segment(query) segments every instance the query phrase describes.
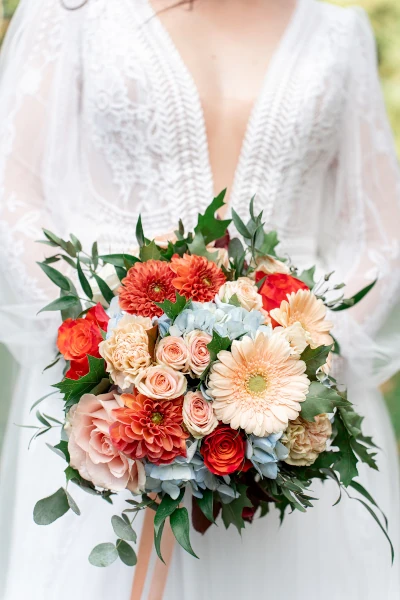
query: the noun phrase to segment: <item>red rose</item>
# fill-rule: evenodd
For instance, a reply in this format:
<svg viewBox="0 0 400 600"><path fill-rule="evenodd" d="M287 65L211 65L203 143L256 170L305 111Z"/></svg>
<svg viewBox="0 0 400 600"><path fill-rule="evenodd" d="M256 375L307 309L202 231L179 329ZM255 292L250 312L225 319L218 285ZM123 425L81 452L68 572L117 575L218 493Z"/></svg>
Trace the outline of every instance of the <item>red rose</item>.
<svg viewBox="0 0 400 600"><path fill-rule="evenodd" d="M86 320L88 320L96 323L103 331L107 331L108 323L111 317L109 317L100 303L97 303L95 306L89 309L86 315Z"/></svg>
<svg viewBox="0 0 400 600"><path fill-rule="evenodd" d="M69 319L63 322L58 331L57 347L66 360L77 361L83 361L88 354L100 358L99 349L99 344L102 340L102 336L98 325L93 320L80 318L75 320Z"/></svg>
<svg viewBox="0 0 400 600"><path fill-rule="evenodd" d="M213 432L204 438L201 447L201 452L206 466L213 474L222 476L227 475L242 469L245 461L245 439L243 434L233 429L228 425L220 424Z"/></svg>
<svg viewBox="0 0 400 600"><path fill-rule="evenodd" d="M72 360L70 363L70 367L65 376L65 377L70 379L77 380L89 373L89 365L88 358L86 357L81 360Z"/></svg>
<svg viewBox="0 0 400 600"><path fill-rule="evenodd" d="M263 308L267 311L280 307L282 301L287 299L287 294L303 289L308 290L308 286L301 281L287 274L275 273L267 276L259 291L263 300ZM256 271L256 282L260 281L265 275L262 271Z"/></svg>

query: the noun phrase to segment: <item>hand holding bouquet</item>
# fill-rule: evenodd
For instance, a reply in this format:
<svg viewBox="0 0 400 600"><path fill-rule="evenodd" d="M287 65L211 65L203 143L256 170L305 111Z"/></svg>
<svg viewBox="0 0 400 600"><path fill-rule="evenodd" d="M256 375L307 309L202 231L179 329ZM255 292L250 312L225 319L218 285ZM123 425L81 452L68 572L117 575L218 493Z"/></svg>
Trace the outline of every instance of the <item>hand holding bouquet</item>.
<svg viewBox="0 0 400 600"><path fill-rule="evenodd" d="M246 225L233 210L233 225L244 241L228 236L229 220L220 220L214 215L223 205L223 193L199 217L194 233L186 233L182 222L167 243L145 239L140 217L136 229L138 253L99 255L96 242L90 256L85 254L79 241L73 235L68 242L45 230L46 242L57 249L57 253L39 265L61 290L60 297L42 310L61 310L63 322L58 331L58 357L66 362L64 379L54 386L64 399L65 415L60 443L53 449L67 460L66 479L109 501L113 495L127 489L133 494L121 516L115 515L111 523L119 540L96 547L90 557L91 562L102 567L120 557L126 564L135 565L133 518L139 511L154 510L154 540L159 557L162 532L167 518L178 543L192 554L189 513L181 503L188 489L193 497L192 523L202 533L221 515L224 525L242 528L258 516L265 516L273 503L284 517L287 508L304 512L315 500L308 493L313 480L331 478L347 492L352 487L389 540L387 532L374 511L376 504L356 478L358 460L376 469L372 439L362 435L361 418L331 374L332 359L339 351L326 312L347 309L365 296L372 284L352 298L328 300L331 291L343 286L331 286L329 274L318 283L314 282L315 268L300 273L287 259L277 256L277 233L264 231L261 214L256 216L250 203L250 219ZM37 503L33 516L38 524L49 524L70 509L80 512L66 487ZM50 265L63 258L77 270L79 284L87 298L84 304L72 281ZM39 412L40 433L51 426L49 418Z"/></svg>

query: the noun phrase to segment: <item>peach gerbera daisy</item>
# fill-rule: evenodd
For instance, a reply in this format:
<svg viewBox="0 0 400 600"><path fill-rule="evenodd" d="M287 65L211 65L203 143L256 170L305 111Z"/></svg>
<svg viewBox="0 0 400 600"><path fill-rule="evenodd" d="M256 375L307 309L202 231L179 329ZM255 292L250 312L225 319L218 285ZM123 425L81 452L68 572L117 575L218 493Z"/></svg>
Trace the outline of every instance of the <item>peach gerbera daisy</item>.
<svg viewBox="0 0 400 600"><path fill-rule="evenodd" d="M288 300L282 301L280 307L270 311L271 318L284 328L288 328L298 322L304 331L304 335L311 348L316 348L323 345L327 346L333 344L333 340L329 333L333 326L331 322L326 319L326 308L321 299L319 299L309 290L302 289L288 295Z"/></svg>
<svg viewBox="0 0 400 600"><path fill-rule="evenodd" d="M254 340L247 336L240 341L233 341L231 351L219 351L218 360L213 364L209 378L209 392L214 397L213 408L218 419L236 429L241 428L260 437L285 430L289 421L297 418L301 409L300 403L306 399L309 385L309 380L305 374L306 364L293 355L289 342L282 336L274 333L270 338L260 332Z"/></svg>
<svg viewBox="0 0 400 600"><path fill-rule="evenodd" d="M163 312L154 302L162 302L166 299L174 301L176 297L175 293L175 289L172 283L174 277L174 273L170 268L167 262L156 260L150 260L143 263L137 262L129 271L126 278L122 279L122 286L119 291L119 302L121 309L131 314L148 317L161 316Z"/></svg>
<svg viewBox="0 0 400 600"><path fill-rule="evenodd" d="M214 263L201 256L185 254L182 258L177 255L173 256L170 264L171 268L177 276L173 279L172 283L179 293L189 299L200 302L207 302L213 300L220 288L225 283L226 278L221 269Z"/></svg>

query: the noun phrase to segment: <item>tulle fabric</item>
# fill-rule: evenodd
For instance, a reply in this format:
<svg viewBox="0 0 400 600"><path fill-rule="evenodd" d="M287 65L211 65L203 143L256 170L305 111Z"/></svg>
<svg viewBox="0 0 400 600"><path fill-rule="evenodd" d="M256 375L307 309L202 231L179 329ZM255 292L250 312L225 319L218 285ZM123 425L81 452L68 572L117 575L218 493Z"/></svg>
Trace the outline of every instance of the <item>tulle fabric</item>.
<svg viewBox="0 0 400 600"><path fill-rule="evenodd" d="M72 487L71 492L83 512L80 518L70 513L49 528L40 528L32 522L33 503L63 485L62 461L39 440L27 451L30 432L14 426L29 421L29 408L59 377L59 371L40 372L53 358L57 315L35 313L55 294L35 263L44 256L46 247L35 244L44 226L66 236L72 230L86 244L99 237L107 250L122 241L131 245L134 239L120 233L106 214L104 198L114 199L116 220L134 222L139 209L148 210L148 236L171 229L177 215L172 183L164 197L147 187L148 204L132 192L131 210L119 211L121 184L84 142L89 126L84 91L94 72L84 68L89 58L83 53L82 26L94 36L102 11L110 11L109 27L124 15L125 2L110 4L93 0L82 11L66 12L57 0L22 0L2 51L0 73L0 342L5 343L21 366L11 405L11 414L2 459L0 511L2 548L0 596L6 600L35 600L105 598L116 595L128 599L133 571L119 563L100 571L89 565L87 557L94 544L113 539L109 517L121 511L122 498L116 499L114 508ZM288 154L281 159L255 165L260 191L264 171L269 174L267 195L260 194L258 202L267 207L275 193L276 199L268 224L279 229L283 249L302 267L317 263L319 272L336 269L335 279L349 283L349 295L379 276L379 281L371 295L349 311L332 315L336 323L334 332L342 347L341 376L349 388L349 396L365 417L365 429L382 449L379 454L380 473L360 468L361 480L386 512L397 553L399 492L395 440L378 386L400 368L399 250L400 182L398 166L377 77L374 40L363 12L343 11L308 0L299 0L299 16L320 27L325 45L329 34L352 42L346 57L345 95L337 132L338 143L330 147L322 123L295 147L299 106L304 107L305 90L277 88L281 104L301 99L279 117L285 126L291 121L288 114L297 115L292 132L278 150ZM194 533L192 543L201 560L197 561L176 548L164 598L176 600L277 595L294 599L398 599L400 590L398 558L391 569L388 546L376 525L360 504L346 499L331 509L337 493L332 483L314 488L320 499L309 513L289 515L280 529L276 511L246 529L241 540L235 531L214 527L203 537ZM305 152L305 144L319 152L312 178L305 178L313 169L312 156L298 181L296 157ZM318 123L319 115L336 120L336 104L327 107L319 95L312 118ZM143 189L148 183L148 165L160 154L150 127L151 151L143 160ZM286 127L273 128L266 93L266 125L259 123L260 131L279 137ZM333 46L325 68L333 73L345 54ZM209 190L208 171L196 168L181 171L189 182L202 176ZM299 17L281 56L289 55L301 30ZM42 407L53 415L61 414L61 402L49 398ZM132 117L132 104L123 105L123 94L115 99L115 110L126 110L126 121ZM160 197L164 203L164 220L150 219ZM243 211L250 195L237 195L235 207ZM146 96L146 77L141 78L137 102ZM120 144L130 132L125 120L121 122ZM137 145L141 144L143 131L137 127ZM289 213L293 221L290 228L283 226ZM135 11L142 11L143 0L137 0ZM81 159L90 153L89 169ZM190 206L181 216L191 218ZM97 125L107 131L108 120ZM268 85L279 83L271 74ZM273 187L281 178L286 185ZM333 86L333 75L324 84ZM113 57L113 44L106 51Z"/></svg>

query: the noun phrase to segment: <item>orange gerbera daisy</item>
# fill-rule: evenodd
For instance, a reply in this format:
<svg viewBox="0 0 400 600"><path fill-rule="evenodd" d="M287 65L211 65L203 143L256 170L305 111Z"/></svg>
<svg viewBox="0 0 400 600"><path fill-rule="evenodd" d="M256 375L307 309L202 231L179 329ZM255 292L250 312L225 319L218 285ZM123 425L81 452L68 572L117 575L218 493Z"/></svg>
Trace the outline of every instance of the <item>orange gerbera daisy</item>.
<svg viewBox="0 0 400 600"><path fill-rule="evenodd" d="M172 283L179 292L179 294L198 302L207 302L213 300L220 288L225 283L226 278L221 269L214 263L201 256L185 254L182 258L177 255L172 256L171 268L177 276L173 279Z"/></svg>
<svg viewBox="0 0 400 600"><path fill-rule="evenodd" d="M186 440L190 435L182 428L183 420L182 411L183 397L172 400L164 400L160 401L149 398L140 393L135 395L129 394L122 394L120 399L124 402L125 407L113 410L113 415L117 420L110 426L110 435L113 445L127 456L136 459L148 458L153 464L168 464L178 456L186 456Z"/></svg>
<svg viewBox="0 0 400 600"><path fill-rule="evenodd" d="M126 278L122 279L122 286L119 291L119 301L120 307L128 313L146 317L161 316L163 312L154 302L162 302L166 299L173 301L175 300L175 289L172 283L174 277L174 273L167 262L156 260L150 260L143 263L137 262L129 271Z"/></svg>

